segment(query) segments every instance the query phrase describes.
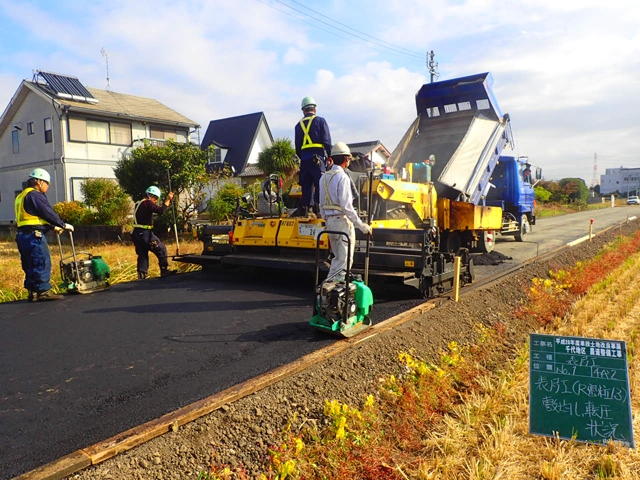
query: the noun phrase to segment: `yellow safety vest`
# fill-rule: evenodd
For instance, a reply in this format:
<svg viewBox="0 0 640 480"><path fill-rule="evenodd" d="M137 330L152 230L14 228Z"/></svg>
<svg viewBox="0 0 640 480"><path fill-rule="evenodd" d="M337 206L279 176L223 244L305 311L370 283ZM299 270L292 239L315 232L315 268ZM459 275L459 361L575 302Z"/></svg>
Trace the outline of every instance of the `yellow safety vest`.
<svg viewBox="0 0 640 480"><path fill-rule="evenodd" d="M24 208L24 200L27 194L37 189L32 187L28 187L23 190L15 199L15 212L16 222L18 227L31 226L48 225L48 223L37 216L29 214Z"/></svg>
<svg viewBox="0 0 640 480"><path fill-rule="evenodd" d="M322 144L317 143L313 143L309 133L313 120L316 118L316 114L311 116L305 117L300 120L300 126L302 130L303 134L303 139L301 149L316 148L324 148Z"/></svg>
<svg viewBox="0 0 640 480"><path fill-rule="evenodd" d="M137 224L135 222L133 226L135 228L147 229L151 230L154 226L150 225ZM143 200L141 201L140 201L135 204L134 215L134 222L137 220L137 212L140 205L147 200Z"/></svg>
<svg viewBox="0 0 640 480"><path fill-rule="evenodd" d="M323 209L328 210L335 210L341 212L343 211L343 208L335 203L331 196L329 192L329 185L331 181L332 181L336 174L340 173L340 170L330 170L324 174L322 179L325 195L324 197L325 203L323 204ZM330 203L326 203L328 201Z"/></svg>

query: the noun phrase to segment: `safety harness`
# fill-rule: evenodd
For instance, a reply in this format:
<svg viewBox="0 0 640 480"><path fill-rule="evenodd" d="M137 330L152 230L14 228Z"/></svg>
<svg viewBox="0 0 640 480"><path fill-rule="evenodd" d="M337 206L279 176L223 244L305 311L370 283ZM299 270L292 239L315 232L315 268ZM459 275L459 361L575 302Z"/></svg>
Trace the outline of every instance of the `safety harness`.
<svg viewBox="0 0 640 480"><path fill-rule="evenodd" d="M47 225L49 223L36 216L28 213L24 208L24 200L27 195L32 191L37 190L32 187L28 187L21 192L16 198L15 203L15 215L18 228L25 226L32 226Z"/></svg>
<svg viewBox="0 0 640 480"><path fill-rule="evenodd" d="M323 145L319 143L313 143L313 142L309 134L310 129L313 121L316 117L316 115L306 117L302 118L299 123L303 133L303 137L301 149L318 148L323 148Z"/></svg>
<svg viewBox="0 0 640 480"><path fill-rule="evenodd" d="M149 199L145 199L140 201L135 204L134 215L134 220L137 221L137 213L138 209L142 203ZM151 225L146 225L134 223L133 227L150 230L154 227Z"/></svg>
<svg viewBox="0 0 640 480"><path fill-rule="evenodd" d="M336 175L340 173L340 169L333 170L333 169L323 174L323 184L325 195L325 202L328 200L330 203L323 203L323 209L328 210L333 210L341 212L343 211L343 208L334 201L331 196L329 192L329 185Z"/></svg>

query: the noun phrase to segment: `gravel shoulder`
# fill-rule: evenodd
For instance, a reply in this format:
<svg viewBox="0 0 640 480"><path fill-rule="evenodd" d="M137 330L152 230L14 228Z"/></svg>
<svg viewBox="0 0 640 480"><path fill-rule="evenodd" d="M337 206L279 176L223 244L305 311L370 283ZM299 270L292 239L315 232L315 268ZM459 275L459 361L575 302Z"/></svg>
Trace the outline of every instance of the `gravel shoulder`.
<svg viewBox="0 0 640 480"><path fill-rule="evenodd" d="M635 222L563 251L549 259L531 263L500 282L464 294L458 304L441 298L438 307L405 323L399 327L381 334L324 363L315 366L197 420L105 462L68 477L72 479L91 480L98 478L107 480L152 479L160 480L197 478L198 472L207 470L213 461L218 465L241 466L252 475L260 473L269 447L279 442L279 434L296 414L298 424L323 422L324 400L336 400L360 407L367 395L377 391L380 378L398 374L401 370L397 358L399 351L414 350L416 356L426 360L435 359L451 340L460 343L476 343L476 324L491 326L501 322L506 328L503 350L505 356L521 344L536 327L525 319L514 320L511 313L524 300L524 293L533 277L545 277L550 269L566 268L592 257L619 233L632 234L638 227ZM482 259L496 272L509 266L506 258Z"/></svg>

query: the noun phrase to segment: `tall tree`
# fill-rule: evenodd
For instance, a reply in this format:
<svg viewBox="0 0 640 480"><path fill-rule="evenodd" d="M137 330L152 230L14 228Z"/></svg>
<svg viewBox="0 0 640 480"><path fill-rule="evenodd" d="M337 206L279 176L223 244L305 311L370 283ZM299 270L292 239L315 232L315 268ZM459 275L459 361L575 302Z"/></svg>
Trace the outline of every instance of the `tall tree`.
<svg viewBox="0 0 640 480"><path fill-rule="evenodd" d="M147 188L151 185L157 185L163 193L169 192L169 180L171 184L171 189L179 200L176 204L183 223L195 215L205 200L204 188L210 179L205 166L215 151L215 147L211 146L207 150L202 150L194 143L181 143L168 140L163 146L156 146L146 141L144 146L133 149L129 154L122 156L114 170L116 178L124 190L136 201L143 199Z"/></svg>
<svg viewBox="0 0 640 480"><path fill-rule="evenodd" d="M564 194L566 195L570 202L587 202L589 195L589 190L584 180L580 178L563 178L558 182L562 188Z"/></svg>

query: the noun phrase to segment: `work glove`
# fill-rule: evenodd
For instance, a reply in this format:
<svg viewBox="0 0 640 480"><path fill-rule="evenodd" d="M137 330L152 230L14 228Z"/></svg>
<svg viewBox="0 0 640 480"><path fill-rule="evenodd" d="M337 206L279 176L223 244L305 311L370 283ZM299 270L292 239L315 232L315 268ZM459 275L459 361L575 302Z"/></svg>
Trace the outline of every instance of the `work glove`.
<svg viewBox="0 0 640 480"><path fill-rule="evenodd" d="M367 235L371 235L372 233L372 227L369 225L365 223L363 223L358 226L358 227L363 234Z"/></svg>
<svg viewBox="0 0 640 480"><path fill-rule="evenodd" d="M74 232L74 228L73 225L66 223L64 225L64 230L67 230L71 232Z"/></svg>
<svg viewBox="0 0 640 480"><path fill-rule="evenodd" d="M64 230L63 228L56 226L54 226L54 230L56 234L60 235Z"/></svg>

